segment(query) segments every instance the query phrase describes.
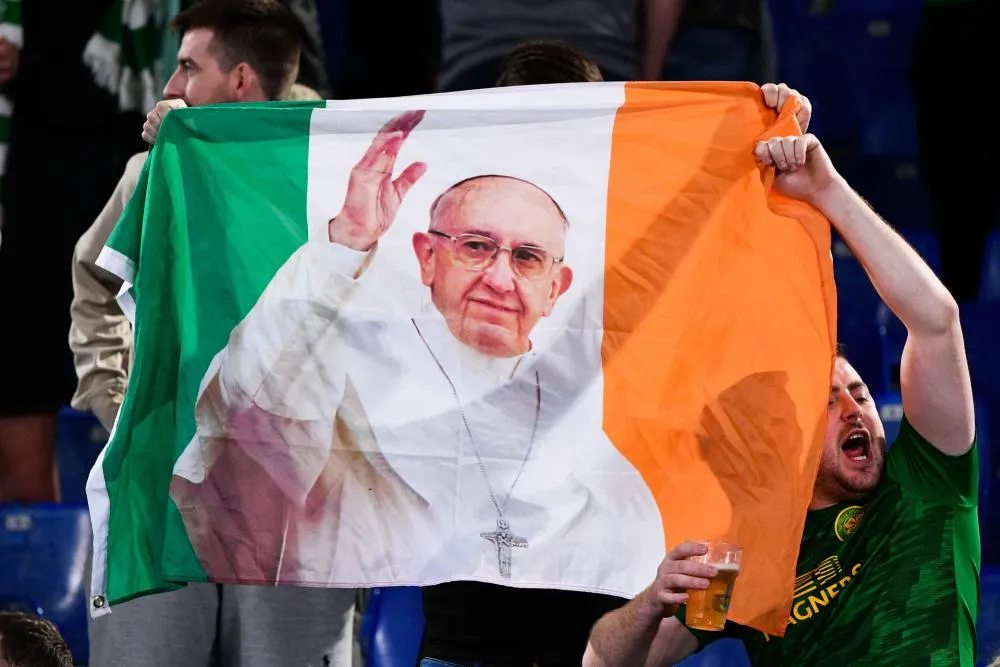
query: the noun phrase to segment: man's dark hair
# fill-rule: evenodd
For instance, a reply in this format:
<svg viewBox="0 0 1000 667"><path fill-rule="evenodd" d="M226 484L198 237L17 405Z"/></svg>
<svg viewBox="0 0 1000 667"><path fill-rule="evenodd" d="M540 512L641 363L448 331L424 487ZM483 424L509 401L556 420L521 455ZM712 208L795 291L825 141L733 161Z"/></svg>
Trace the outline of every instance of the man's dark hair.
<svg viewBox="0 0 1000 667"><path fill-rule="evenodd" d="M301 29L291 10L281 0L202 0L174 16L170 27L181 36L193 29L210 29L213 34L212 51L223 70L230 70L242 62L247 63L258 75L264 95L271 100L281 99L297 79L301 44Z"/></svg>
<svg viewBox="0 0 1000 667"><path fill-rule="evenodd" d="M570 44L559 40L533 40L519 45L503 59L501 74L497 82L497 87L528 85L604 81L598 66Z"/></svg>
<svg viewBox="0 0 1000 667"><path fill-rule="evenodd" d="M68 645L55 626L50 622L32 614L21 612L0 612L0 664L11 667L73 667L73 659Z"/></svg>
<svg viewBox="0 0 1000 667"><path fill-rule="evenodd" d="M847 362L846 348L845 344L839 341L836 345L836 355L838 358L842 358Z"/></svg>

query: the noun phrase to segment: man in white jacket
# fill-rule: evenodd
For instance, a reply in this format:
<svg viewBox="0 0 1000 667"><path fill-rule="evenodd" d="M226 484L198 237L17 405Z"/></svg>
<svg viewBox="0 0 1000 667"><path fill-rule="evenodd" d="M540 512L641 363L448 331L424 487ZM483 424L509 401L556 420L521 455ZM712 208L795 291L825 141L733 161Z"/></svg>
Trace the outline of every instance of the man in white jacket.
<svg viewBox="0 0 1000 667"><path fill-rule="evenodd" d="M90 623L90 666L127 665L136 667L234 665L256 667L316 665L347 667L351 664L354 591L217 585L197 582L179 590L133 600ZM172 107L280 99L293 95L299 53L298 36L288 10L275 0L216 0L196 5L177 15L172 24L182 37L177 68L164 89L165 100L152 111L142 132L152 144L162 118ZM70 339L79 381L72 406L93 412L107 429L113 428L128 381L132 345L131 324L114 301L121 282L94 264L133 192L148 153L133 155L107 205L76 245L72 269L74 293ZM268 68L254 66L262 51L274 58Z"/></svg>

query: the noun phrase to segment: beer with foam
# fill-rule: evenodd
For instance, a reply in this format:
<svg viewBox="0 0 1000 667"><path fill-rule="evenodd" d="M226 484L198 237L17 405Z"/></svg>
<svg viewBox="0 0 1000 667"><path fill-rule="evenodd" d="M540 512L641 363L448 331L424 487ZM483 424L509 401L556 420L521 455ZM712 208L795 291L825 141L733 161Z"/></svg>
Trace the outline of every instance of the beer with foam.
<svg viewBox="0 0 1000 667"><path fill-rule="evenodd" d="M717 575L711 579L708 587L704 589L693 589L688 591L689 596L686 604L685 621L687 626L695 629L711 631L720 631L724 628L734 585L740 570L742 547L720 542L708 542L709 552L702 556L692 557L691 560L710 564L717 568Z"/></svg>

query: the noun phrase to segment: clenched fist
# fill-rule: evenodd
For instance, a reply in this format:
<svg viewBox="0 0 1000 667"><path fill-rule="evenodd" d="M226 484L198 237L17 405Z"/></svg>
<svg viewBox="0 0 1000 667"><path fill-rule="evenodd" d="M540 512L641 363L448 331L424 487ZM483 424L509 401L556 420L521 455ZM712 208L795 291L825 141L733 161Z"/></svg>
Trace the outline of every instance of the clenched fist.
<svg viewBox="0 0 1000 667"><path fill-rule="evenodd" d="M802 132L806 132L810 122L812 113L812 106L810 100L805 96L783 83L779 84L768 83L760 87L766 107L775 109L779 114L783 109L784 105L790 98L795 97L800 98L801 106L795 115Z"/></svg>
<svg viewBox="0 0 1000 667"><path fill-rule="evenodd" d="M796 199L811 202L821 193L835 183L841 178L818 139L812 133L800 136L778 137L756 143L754 151L755 156L759 163L765 166L774 166L776 170L774 185L779 192Z"/></svg>
<svg viewBox="0 0 1000 667"><path fill-rule="evenodd" d="M142 137L147 143L152 144L154 143L163 119L170 110L187 107L186 103L182 100L178 99L161 100L147 115L147 118L143 126Z"/></svg>

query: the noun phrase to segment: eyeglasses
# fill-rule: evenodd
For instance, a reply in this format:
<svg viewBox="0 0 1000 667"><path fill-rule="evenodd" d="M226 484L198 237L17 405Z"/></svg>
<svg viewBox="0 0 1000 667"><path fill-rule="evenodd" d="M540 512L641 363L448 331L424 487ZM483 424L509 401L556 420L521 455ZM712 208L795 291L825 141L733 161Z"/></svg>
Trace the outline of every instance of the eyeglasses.
<svg viewBox="0 0 1000 667"><path fill-rule="evenodd" d="M429 234L452 240L456 255L462 264L473 269L484 269L494 262L501 251L506 251L510 253L512 267L515 273L526 279L537 279L546 275L556 263L561 263L564 258L555 258L547 251L537 246L523 245L512 247L502 246L490 237L471 233L465 233L454 236L435 230L429 230Z"/></svg>

